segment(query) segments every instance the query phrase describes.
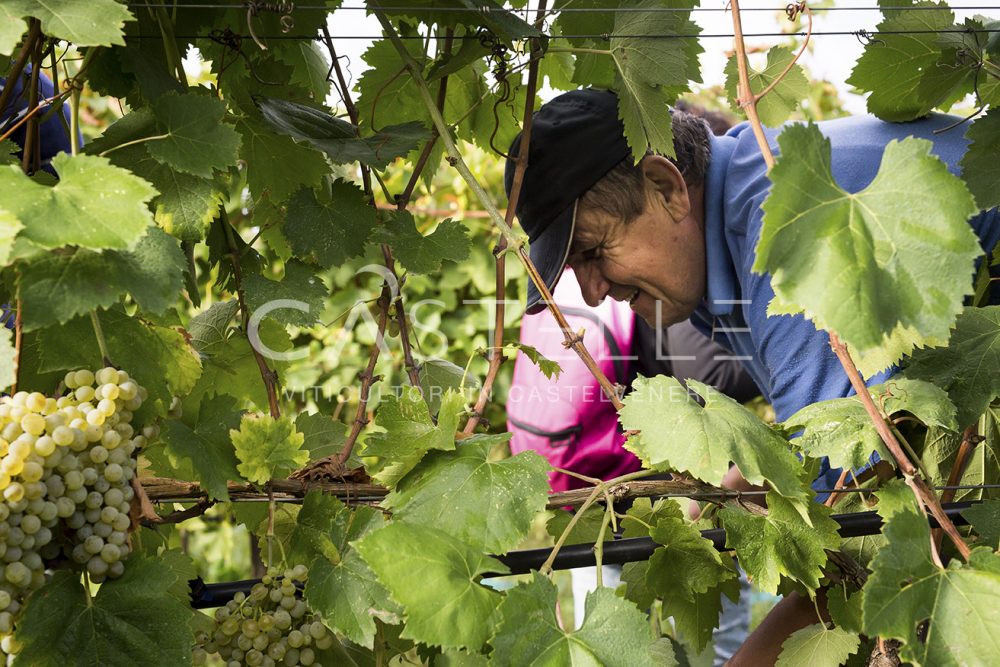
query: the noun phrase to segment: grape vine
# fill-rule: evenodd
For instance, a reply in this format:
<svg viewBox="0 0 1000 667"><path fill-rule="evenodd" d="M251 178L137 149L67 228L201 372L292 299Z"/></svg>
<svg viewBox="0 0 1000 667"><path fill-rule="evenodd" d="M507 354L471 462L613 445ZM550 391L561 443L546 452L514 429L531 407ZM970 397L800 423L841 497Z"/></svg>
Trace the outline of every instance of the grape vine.
<svg viewBox="0 0 1000 667"><path fill-rule="evenodd" d="M804 601L807 617L782 644L777 665L863 665L876 658L927 666L990 664L1000 631L1000 308L993 300L1000 248L984 256L966 221L998 203L1000 20L925 0L881 3L879 24L856 31L867 41L847 83L866 94L870 114L901 123L943 110L960 116L941 130L966 136L969 149L950 171L916 138L890 143L870 186L847 194L832 176L827 140L811 122L838 111L799 60L818 39L844 39L822 30L825 6L794 3L774 13L783 44L748 43L738 1L730 1L734 52L724 72L726 91L705 92L698 58L709 44L692 17L704 8L688 0L364 3L380 36L351 64L335 17L359 9L334 0L295 7L293 3L0 0L0 288L8 325L0 332L0 658L13 665L188 665L593 664L627 666L687 664L709 644L725 598L739 596L738 568L758 590ZM816 402L773 424L709 386L662 377L637 379L627 396L607 379L557 305L550 306L567 347L580 356L616 409L642 470L607 481L574 474L586 488L550 496L547 461L532 452L509 456L504 407L513 355L523 354L550 376L560 367L517 340L520 296L530 280L552 302L513 216L528 161L532 115L549 93L589 86L615 90L629 147L673 154L670 106L689 93L747 117L772 179L753 268L772 284L774 317L798 315L829 339L855 394ZM647 559L626 563L617 595L599 578L578 628L563 621L555 563L583 542L599 566L617 540L648 539ZM226 546L234 534L254 544L231 578L255 580L211 613L192 609L189 582L219 569L191 541L195 524ZM545 546L535 571L497 584L513 551ZM836 520L875 509L882 521L880 534L848 537ZM522 131L513 201L504 201L502 153ZM811 484L822 459L845 472L822 504ZM720 488L731 462L759 490L741 494ZM681 498L703 503L698 520L681 509Z"/></svg>

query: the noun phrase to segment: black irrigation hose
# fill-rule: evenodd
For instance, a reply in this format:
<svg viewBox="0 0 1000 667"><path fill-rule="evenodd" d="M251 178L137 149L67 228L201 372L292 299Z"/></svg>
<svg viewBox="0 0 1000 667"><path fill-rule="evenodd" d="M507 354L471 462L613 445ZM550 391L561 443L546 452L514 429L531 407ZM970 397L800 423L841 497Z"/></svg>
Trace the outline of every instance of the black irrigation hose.
<svg viewBox="0 0 1000 667"><path fill-rule="evenodd" d="M192 606L199 609L222 606L238 592L248 593L251 587L260 580L253 579L213 584L207 584L199 578L191 581ZM603 564L621 564L648 560L659 545L647 537L606 541L603 548ZM845 538L877 534L881 532L882 520L876 512L857 513L833 515L833 519L840 525L838 533ZM510 569L510 574L523 574L540 568L551 552L551 547L511 552L496 558ZM576 544L562 547L553 564L553 569L560 570L596 565L594 544ZM960 513L981 501L967 501L944 504L944 511L956 526L969 524ZM702 536L711 541L717 550L725 551L726 532L721 528L702 531ZM932 517L928 517L931 527L937 528L939 523Z"/></svg>

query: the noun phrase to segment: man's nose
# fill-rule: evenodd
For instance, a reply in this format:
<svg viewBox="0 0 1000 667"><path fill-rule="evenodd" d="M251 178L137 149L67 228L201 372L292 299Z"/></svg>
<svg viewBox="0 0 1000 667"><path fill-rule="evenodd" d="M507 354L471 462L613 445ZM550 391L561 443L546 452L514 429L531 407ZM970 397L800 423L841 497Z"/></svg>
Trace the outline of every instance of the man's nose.
<svg viewBox="0 0 1000 667"><path fill-rule="evenodd" d="M599 305L607 295L610 289L610 283L606 280L592 263L588 263L586 267L581 267L576 269L578 279L580 284L583 297L588 306L595 307Z"/></svg>

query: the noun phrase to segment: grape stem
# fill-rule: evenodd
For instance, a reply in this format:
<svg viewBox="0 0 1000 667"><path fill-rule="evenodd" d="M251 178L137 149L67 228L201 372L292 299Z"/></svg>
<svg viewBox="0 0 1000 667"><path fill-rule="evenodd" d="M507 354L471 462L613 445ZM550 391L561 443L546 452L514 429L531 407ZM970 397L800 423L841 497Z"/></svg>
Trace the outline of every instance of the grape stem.
<svg viewBox="0 0 1000 667"><path fill-rule="evenodd" d="M4 86L0 93L0 115L6 110L16 86L11 84L21 76L31 55L35 49L35 44L42 39L40 21L32 17L29 21L30 27L16 59L8 71L4 78L10 85Z"/></svg>
<svg viewBox="0 0 1000 667"><path fill-rule="evenodd" d="M108 347L98 315L96 311L90 311L90 318L104 366L113 366L108 349Z"/></svg>

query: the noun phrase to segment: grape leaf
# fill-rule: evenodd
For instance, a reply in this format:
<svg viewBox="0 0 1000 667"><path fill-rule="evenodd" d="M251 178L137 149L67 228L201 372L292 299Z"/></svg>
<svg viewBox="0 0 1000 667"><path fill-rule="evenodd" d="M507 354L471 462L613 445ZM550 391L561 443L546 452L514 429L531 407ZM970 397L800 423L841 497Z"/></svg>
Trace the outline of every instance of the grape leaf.
<svg viewBox="0 0 1000 667"><path fill-rule="evenodd" d="M174 595L181 575L169 566L175 559L143 557L133 553L121 578L104 583L91 599L81 584L78 572L58 569L46 584L30 596L19 623L17 636L22 645L17 658L20 663L40 667L62 667L69 664L85 664L127 667L138 664L168 667L190 664L193 635L189 624L193 614L190 603Z"/></svg>
<svg viewBox="0 0 1000 667"><path fill-rule="evenodd" d="M913 138L888 143L875 179L861 193L847 193L834 182L830 166L830 144L815 125L790 125L777 137L782 153L771 173L774 185L763 206L764 218L753 271L771 273L771 284L784 313L802 312L820 328L835 332L848 344L862 373L868 376L887 367L918 346L944 343L965 296L969 293L974 260L982 253L978 241L966 220L978 210L961 180L949 173L944 163L929 154L930 141Z"/></svg>
<svg viewBox="0 0 1000 667"><path fill-rule="evenodd" d="M840 628L852 633L860 633L862 629L862 604L864 593L859 591L849 594L844 586L833 586L828 589L827 596L827 605L832 622Z"/></svg>
<svg viewBox="0 0 1000 667"><path fill-rule="evenodd" d="M13 344L13 332L5 326L0 329L0 389L6 389L12 385L17 379L16 351Z"/></svg>
<svg viewBox="0 0 1000 667"><path fill-rule="evenodd" d="M603 665L609 667L634 667L655 664L649 651L652 640L646 615L629 602L621 599L609 588L600 588L586 594L586 613L582 626L574 632L563 631L557 616L557 586L545 576L535 572L530 581L510 589L499 608L501 620L491 644L494 648L492 662L504 665Z"/></svg>
<svg viewBox="0 0 1000 667"><path fill-rule="evenodd" d="M788 72L773 89L758 101L756 108L762 124L769 127L776 127L788 120L803 99L808 99L810 92L810 84L801 66L794 64ZM765 68L759 71L748 66L750 87L754 94L759 94L776 80L794 60L795 54L787 47L775 46L768 51ZM725 86L732 107L738 110L738 72L737 57L735 52L730 58L725 68L726 81Z"/></svg>
<svg viewBox="0 0 1000 667"><path fill-rule="evenodd" d="M446 259L458 262L464 261L469 255L471 242L464 225L460 222L450 219L443 220L430 235L424 236L417 230L412 214L408 211L395 211L386 216L385 224L375 229L372 241L390 245L397 260L410 272L430 274L440 271L442 261Z"/></svg>
<svg viewBox="0 0 1000 667"><path fill-rule="evenodd" d="M40 20L42 31L47 35L71 42L78 46L97 46L124 45L123 30L124 22L136 20L125 6L113 0L90 0L84 4L74 0L47 0L43 2L36 0L3 0L3 10L8 18L33 17Z"/></svg>
<svg viewBox="0 0 1000 667"><path fill-rule="evenodd" d="M376 631L375 618L387 623L398 623L400 610L352 545L354 541L382 527L386 523L382 513L374 508L359 506L351 510L334 497L310 490L297 517L297 525L291 539L292 550L306 558L300 562L311 562L309 579L305 589L305 597L314 611L321 614L328 627L343 634L353 642L371 648Z"/></svg>
<svg viewBox="0 0 1000 667"><path fill-rule="evenodd" d="M11 55L20 42L23 35L27 28L26 22L13 10L9 8L4 4L0 4L0 54L5 55Z"/></svg>
<svg viewBox="0 0 1000 667"><path fill-rule="evenodd" d="M961 511L963 516L968 520L980 538L980 543L988 546L995 551L1000 547L1000 500L989 499Z"/></svg>
<svg viewBox="0 0 1000 667"><path fill-rule="evenodd" d="M105 158L88 155L70 156L62 152L52 159L52 165L61 178L53 188L39 184L24 174L19 167L11 165L0 167L0 189L5 192L4 207L24 224L21 236L46 249L72 244L95 249L129 249L142 237L153 220L146 204L157 194L150 184L125 170L114 166Z"/></svg>
<svg viewBox="0 0 1000 667"><path fill-rule="evenodd" d="M267 196L278 202L283 201L303 186L312 187L318 185L330 170L322 154L306 146L298 144L288 137L271 132L256 121L245 117L236 122L236 128L242 137L240 156L246 162L247 183L255 197ZM288 165L296 165L293 170Z"/></svg>
<svg viewBox="0 0 1000 667"><path fill-rule="evenodd" d="M642 433L629 439L625 447L641 458L645 466L659 470L687 471L699 479L713 483L723 479L732 461L751 484L763 484L766 479L776 491L797 504L803 514L810 497L802 482L803 466L791 452L788 442L745 407L715 389L694 380L687 380L687 388L705 399L705 408L701 407L675 378L659 376L649 379L640 377L633 382L633 391L625 400L619 417L624 429L638 429Z"/></svg>
<svg viewBox="0 0 1000 667"><path fill-rule="evenodd" d="M782 650L774 667L797 667L808 664L812 667L839 667L852 654L856 653L860 645L860 638L857 633L847 631L837 627L827 628L825 624L815 623L792 633L782 644Z"/></svg>
<svg viewBox="0 0 1000 667"><path fill-rule="evenodd" d="M652 539L663 546L658 547L650 558L645 582L658 597L682 596L693 602L698 594L705 593L727 579L735 577L735 573L724 565L721 557L711 541L702 537L699 531L680 518L668 517L659 519L650 533Z"/></svg>
<svg viewBox="0 0 1000 667"><path fill-rule="evenodd" d="M896 121L912 120L925 115L949 97L954 89L969 77L970 69L957 66L954 49L942 50L938 30L954 29L954 16L944 3L919 2L921 8L938 6L941 10L927 9L920 11L883 11L885 18L877 26L878 38L866 45L864 52L857 62L847 83L863 91L870 91L867 102L868 111L885 120Z"/></svg>
<svg viewBox="0 0 1000 667"><path fill-rule="evenodd" d="M881 495L878 510L886 520L883 532L888 542L875 556L868 568L872 571L865 588L863 607L864 634L896 639L904 643L899 656L919 667L943 667L977 664L989 664L1000 649L1000 639L995 631L1000 619L1000 609L994 603L1000 593L1000 557L987 547L974 548L967 564L953 558L946 569L938 567L932 558L930 529L926 517L907 488L898 485L895 496L887 507L882 506L890 497ZM926 619L931 622L926 635L918 634L918 629Z"/></svg>
<svg viewBox="0 0 1000 667"><path fill-rule="evenodd" d="M478 392L481 386L478 378L466 374L465 369L445 359L427 358L418 365L418 372L422 391L429 408L433 414L440 410L442 397L449 389L460 393L465 392L465 396L474 395L468 392Z"/></svg>
<svg viewBox="0 0 1000 667"><path fill-rule="evenodd" d="M976 199L977 206L984 210L1000 205L1000 190L996 186L1000 176L1000 163L995 159L1000 149L1000 108L992 107L986 114L970 124L966 136L971 142L966 153L960 162L963 178Z"/></svg>
<svg viewBox="0 0 1000 667"><path fill-rule="evenodd" d="M4 210L0 209L0 266L6 265L9 261L15 238L20 231L24 229L24 225L12 214Z"/></svg>
<svg viewBox="0 0 1000 667"><path fill-rule="evenodd" d="M64 323L76 316L98 308L106 308L117 302L122 293L129 291L140 306L151 313L161 313L174 303L183 283L185 259L175 239L155 227L148 227L146 234L131 251L108 251L100 253L82 249L69 253L46 253L23 265L20 281L25 331L57 323Z"/></svg>
<svg viewBox="0 0 1000 667"><path fill-rule="evenodd" d="M322 413L310 414L302 412L295 419L296 430L303 434L304 440L303 446L309 453L310 460L317 460L333 454L339 453L346 441L346 424Z"/></svg>
<svg viewBox="0 0 1000 667"><path fill-rule="evenodd" d="M269 416L248 414L242 417L239 430L229 430L239 463L237 467L240 473L249 481L260 484L285 477L308 461L308 452L301 449L304 437L296 431L293 423L286 416L276 419Z"/></svg>
<svg viewBox="0 0 1000 667"><path fill-rule="evenodd" d="M366 441L363 455L380 457L375 463L366 463L366 469L372 477L389 488L393 488L407 473L413 469L430 450L455 450L455 438L459 417L464 407L464 400L461 394L449 391L444 396L436 425L432 420L424 399L412 391L404 391L398 396L390 395L381 404L376 415L376 424L386 431L382 433L372 433Z"/></svg>
<svg viewBox="0 0 1000 667"><path fill-rule="evenodd" d="M363 254L368 240L376 224L376 213L366 200L363 192L352 184L338 180L333 183L331 201L320 203L312 189L300 189L288 202L283 231L293 252L300 258L311 261L325 268L339 266L349 259Z"/></svg>
<svg viewBox="0 0 1000 667"><path fill-rule="evenodd" d="M155 159L179 171L203 177L211 177L215 170L224 170L237 162L240 136L230 125L221 122L226 113L226 102L208 94L189 93L181 95L171 92L158 97L152 111L165 138L146 143L149 154Z"/></svg>
<svg viewBox="0 0 1000 667"><path fill-rule="evenodd" d="M279 280L273 280L258 273L243 273L243 286L247 304L252 314L260 316L259 309L268 308L263 316L284 324L303 326L310 326L318 322L329 292L322 279L314 273L313 269L301 262L293 260L284 264L284 276Z"/></svg>
<svg viewBox="0 0 1000 667"><path fill-rule="evenodd" d="M535 347L521 343L511 343L504 346L504 352L517 350L524 354L549 380L558 379L562 369L558 362L548 359L538 351Z"/></svg>
<svg viewBox="0 0 1000 667"><path fill-rule="evenodd" d="M619 521L624 538L647 537L655 530L657 522L662 519L675 520L683 519L684 514L677 502L665 498L657 499L654 504L649 498L636 498L627 511L625 517Z"/></svg>
<svg viewBox="0 0 1000 667"><path fill-rule="evenodd" d="M354 126L325 112L300 104L275 98L257 98L256 101L265 121L275 131L306 143L323 152L336 164L346 164L358 161L375 169L383 169L398 157L404 156L416 148L419 143L430 138L431 134L423 122L415 121L384 127L373 135L364 137L357 137Z"/></svg>
<svg viewBox="0 0 1000 667"><path fill-rule="evenodd" d="M277 60L291 67L292 71L290 82L310 91L312 98L321 103L325 100L330 91L330 81L327 77L329 65L317 44L310 40L287 40L269 46ZM326 13L317 12L322 15Z"/></svg>
<svg viewBox="0 0 1000 667"><path fill-rule="evenodd" d="M615 15L615 25L610 42L610 52L617 68L614 88L619 98L619 116L624 125L624 132L636 164L648 150L667 156L674 156L673 137L668 106L682 93L688 91L689 81L701 82L698 58L703 49L696 37L701 29L691 21L689 9L695 4L692 0L683 0L672 5L677 11L634 11L640 9L657 9L661 3L657 0L643 0ZM647 39L648 35L682 35L681 39Z"/></svg>
<svg viewBox="0 0 1000 667"><path fill-rule="evenodd" d="M958 409L957 419L960 429L972 423L1000 393L1000 306L991 306L984 308L967 308L959 315L948 346L944 348L925 349L916 351L911 362L904 372L905 377L926 380L946 389L953 403Z"/></svg>
<svg viewBox="0 0 1000 667"><path fill-rule="evenodd" d="M722 609L722 595L726 595L733 603L739 600L740 586L738 577L733 577L701 594L697 594L694 600L688 600L681 596L670 596L663 599L663 613L674 618L674 626L679 634L700 652L712 638L713 631L719 624L719 620ZM732 562L727 556L726 562Z"/></svg>
<svg viewBox="0 0 1000 667"><path fill-rule="evenodd" d="M209 308L194 316L190 321L186 329L190 338L192 346L201 354L211 355L217 352L226 340L229 326L238 311L239 305L237 299L230 299L212 304Z"/></svg>
<svg viewBox="0 0 1000 667"><path fill-rule="evenodd" d="M138 318L128 316L120 306L98 314L112 362L136 379L149 393L149 401L140 409L146 412L155 401L160 401L160 407L153 412L165 412L174 395L183 396L189 392L201 375L201 365L198 355L179 332L169 328L149 324ZM62 325L48 327L40 331L39 338L42 371L69 370L84 368L99 368L104 365L90 318L82 315Z"/></svg>
<svg viewBox="0 0 1000 667"><path fill-rule="evenodd" d="M430 645L478 650L491 635L496 609L502 598L499 593L478 583L479 576L486 573L506 574L508 570L502 563L470 547L442 530L400 522L394 522L355 541L355 548L391 595L404 608L405 628L400 636ZM419 572L423 585L413 586L413 574Z"/></svg>
<svg viewBox="0 0 1000 667"><path fill-rule="evenodd" d="M599 537L601 526L605 524L606 514L604 508L593 505L580 513L578 509L575 514L563 509L552 510L552 515L546 525L546 530L553 539L558 540L561 536L574 516L578 517L572 531L565 540L564 545L596 543ZM614 539L614 533L609 527L604 534L604 541L610 541Z"/></svg>
<svg viewBox="0 0 1000 667"><path fill-rule="evenodd" d="M495 462L490 459L491 450L497 445L509 441L510 434L473 436L460 442L454 451L437 451L428 453L418 465L398 483L383 504L393 512L394 519L439 528L475 548L492 553L505 553L519 544L530 529L533 517L545 509L549 488L547 474L550 464L534 452L525 452Z"/></svg>
<svg viewBox="0 0 1000 667"><path fill-rule="evenodd" d="M391 14L395 16L408 16L428 24L435 23L446 26L464 25L477 28L481 26L489 30L493 36L510 45L513 41L534 37L544 36L536 28L515 13L504 8L502 3L498 4L492 0L412 0L403 6L394 7Z"/></svg>
<svg viewBox="0 0 1000 667"><path fill-rule="evenodd" d="M719 512L726 534L726 546L735 549L741 566L759 590L776 594L781 575L794 579L813 591L818 587L822 568L827 562L826 550L835 550L840 546L839 524L830 517L830 509L814 501L808 504L811 525L807 524L788 500L772 491L767 494L768 513L765 517L730 505Z"/></svg>
<svg viewBox="0 0 1000 667"><path fill-rule="evenodd" d="M226 395L203 398L196 425L193 429L178 419L162 421L160 438L162 442L163 454L174 470L186 470L195 479L213 500L229 501L227 481L243 481L237 468L238 462L229 432L240 425L241 411L237 409L237 399ZM157 466L158 472L164 473Z"/></svg>

